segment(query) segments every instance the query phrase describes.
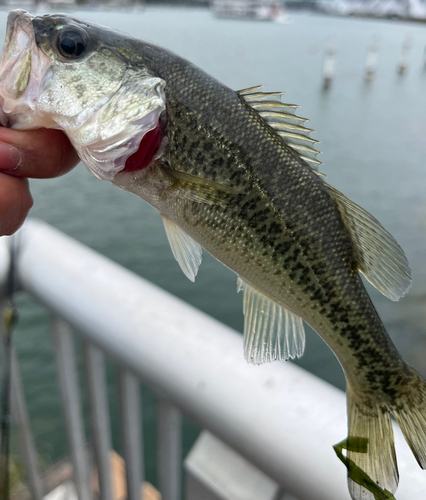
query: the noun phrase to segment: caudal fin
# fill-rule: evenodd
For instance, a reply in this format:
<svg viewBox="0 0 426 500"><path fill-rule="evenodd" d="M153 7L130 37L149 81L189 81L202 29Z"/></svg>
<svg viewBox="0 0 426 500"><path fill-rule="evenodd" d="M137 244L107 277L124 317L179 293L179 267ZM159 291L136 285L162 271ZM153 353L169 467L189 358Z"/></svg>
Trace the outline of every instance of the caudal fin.
<svg viewBox="0 0 426 500"><path fill-rule="evenodd" d="M406 391L397 404L391 411L398 423L403 433L405 438L411 449L421 468L426 469L426 382L414 369L408 367L412 374Z"/></svg>
<svg viewBox="0 0 426 500"><path fill-rule="evenodd" d="M411 367L407 366L405 382L399 386L400 394L394 397L392 403L382 400L357 394L348 383L347 392L348 420L349 433L347 458L348 478L349 491L353 500L375 500L378 486L379 490L379 498L388 498L390 493L395 493L398 483L398 472L394 444L394 438L390 416L392 412L421 468L426 469L426 381Z"/></svg>
<svg viewBox="0 0 426 500"><path fill-rule="evenodd" d="M360 399L348 384L347 394L349 441L361 441L366 443L366 448L355 452L350 446L347 453L348 460L348 483L349 491L353 500L374 500L375 496L369 489L365 487L366 483L360 479L359 468L382 490L394 493L398 484L398 472L394 444L393 430L388 409L371 399Z"/></svg>

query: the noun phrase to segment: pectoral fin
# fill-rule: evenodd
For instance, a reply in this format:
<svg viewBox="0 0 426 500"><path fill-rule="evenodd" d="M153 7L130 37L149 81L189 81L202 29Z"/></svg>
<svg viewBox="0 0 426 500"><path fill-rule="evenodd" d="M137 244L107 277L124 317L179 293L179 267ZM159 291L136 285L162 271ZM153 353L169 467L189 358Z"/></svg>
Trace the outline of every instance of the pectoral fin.
<svg viewBox="0 0 426 500"><path fill-rule="evenodd" d="M190 280L194 282L202 259L202 247L184 231L172 221L168 218L162 215L163 222L168 240L170 244L173 255L179 264L183 272Z"/></svg>
<svg viewBox="0 0 426 500"><path fill-rule="evenodd" d="M242 194L242 192L236 188L230 187L196 176L182 172L170 169L165 169L165 171L174 181L171 189L179 189L183 197L187 198L188 200L215 205L217 204L222 205L228 204L229 195L233 195Z"/></svg>
<svg viewBox="0 0 426 500"><path fill-rule="evenodd" d="M328 186L330 194L336 202L344 223L351 235L355 249L358 268L369 282L374 286L384 295L395 302L400 299L407 291L411 285L411 273L407 259L402 249L395 240L381 225L374 217L332 187Z"/></svg>
<svg viewBox="0 0 426 500"><path fill-rule="evenodd" d="M239 291L243 290L244 294L243 300L244 322L244 352L246 360L251 363L256 364L278 360L299 357L303 354L305 343L305 333L302 318L274 302L257 290L238 278L237 286Z"/></svg>

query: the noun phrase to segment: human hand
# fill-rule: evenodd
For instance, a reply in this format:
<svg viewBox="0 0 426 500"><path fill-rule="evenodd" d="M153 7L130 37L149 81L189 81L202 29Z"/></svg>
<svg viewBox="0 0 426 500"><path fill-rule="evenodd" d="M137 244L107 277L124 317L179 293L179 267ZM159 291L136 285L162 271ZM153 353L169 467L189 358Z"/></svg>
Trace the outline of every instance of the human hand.
<svg viewBox="0 0 426 500"><path fill-rule="evenodd" d="M17 131L0 126L0 236L13 234L23 223L33 203L30 192L27 178L50 178L62 175L71 170L79 161L77 154L68 139L63 132L56 130L41 129L29 131Z"/></svg>

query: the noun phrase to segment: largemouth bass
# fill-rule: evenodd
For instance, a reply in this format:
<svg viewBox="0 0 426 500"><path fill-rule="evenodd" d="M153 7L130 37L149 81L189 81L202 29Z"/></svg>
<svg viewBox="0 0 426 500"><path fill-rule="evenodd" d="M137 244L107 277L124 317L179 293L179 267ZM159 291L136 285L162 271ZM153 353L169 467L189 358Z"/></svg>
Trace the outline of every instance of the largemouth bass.
<svg viewBox="0 0 426 500"><path fill-rule="evenodd" d="M64 15L34 17L22 10L9 14L5 46L0 63L0 100L3 125L19 129L43 127L63 129L91 173L139 196L160 211L172 250L184 273L193 280L200 264L202 247L238 275L238 287L244 293L244 346L246 359L253 364L301 356L305 344L303 320L316 330L334 352L346 373L349 438L363 438L368 450L349 449L349 491L354 500L373 499L373 494L357 481L350 467L359 466L381 489L394 492L399 482L390 413L394 415L422 469L426 466L426 382L402 360L388 335L361 281L360 272L387 297L397 301L408 289L411 282L409 266L402 249L376 219L325 182L319 171L310 131L294 111L295 105L281 103L280 93L266 93L258 86L235 92L180 57L152 43Z"/></svg>

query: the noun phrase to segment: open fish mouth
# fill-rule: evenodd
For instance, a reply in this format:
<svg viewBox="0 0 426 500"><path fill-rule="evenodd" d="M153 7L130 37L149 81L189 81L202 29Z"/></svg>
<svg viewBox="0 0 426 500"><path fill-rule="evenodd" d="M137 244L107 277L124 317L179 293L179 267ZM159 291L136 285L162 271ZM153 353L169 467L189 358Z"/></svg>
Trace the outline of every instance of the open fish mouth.
<svg viewBox="0 0 426 500"><path fill-rule="evenodd" d="M25 128L42 126L45 124L39 123L40 118L35 115L35 109L42 79L50 65L50 59L37 47L33 23L34 16L23 10L17 10L10 13L8 17L5 43L0 62L0 104L1 108L0 121L3 126L14 126L14 128Z"/></svg>

